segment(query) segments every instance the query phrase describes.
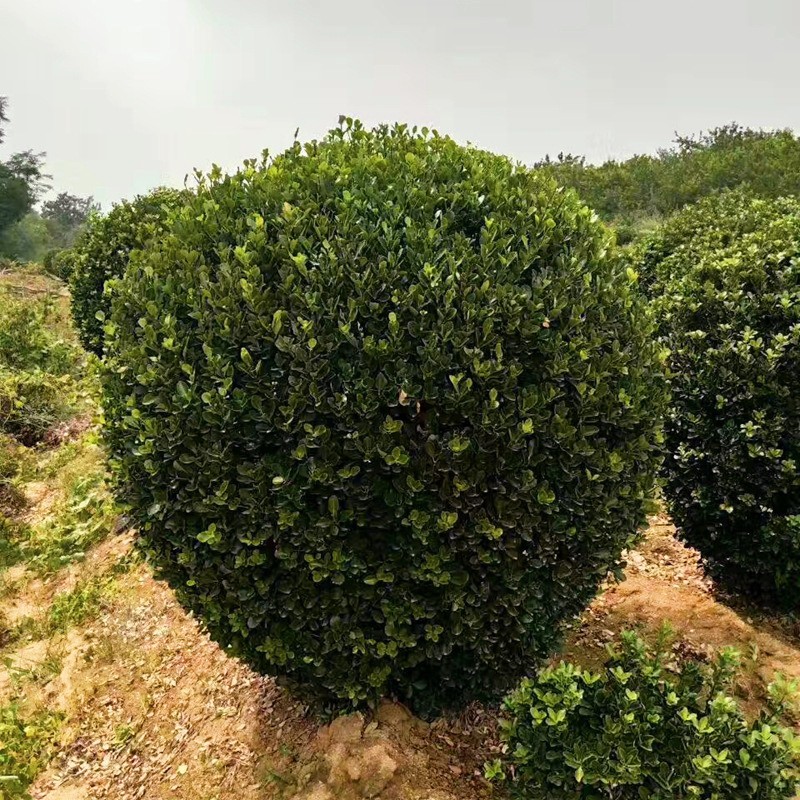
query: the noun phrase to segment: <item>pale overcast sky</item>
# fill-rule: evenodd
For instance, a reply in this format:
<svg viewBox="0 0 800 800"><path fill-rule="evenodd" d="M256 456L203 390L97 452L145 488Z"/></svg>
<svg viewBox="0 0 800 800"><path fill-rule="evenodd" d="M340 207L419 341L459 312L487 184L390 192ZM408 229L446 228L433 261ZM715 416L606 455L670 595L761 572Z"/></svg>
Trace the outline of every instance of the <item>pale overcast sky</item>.
<svg viewBox="0 0 800 800"><path fill-rule="evenodd" d="M230 170L245 158L286 147L299 126L301 139L319 137L344 113L369 123L400 121L427 124L455 137L527 162L560 150L582 153L594 161L652 151L668 143L674 131L693 132L734 120L754 127L800 127L800 0L313 0L0 0L0 94L9 96L11 121L0 158L20 149L45 150L55 189L93 195L105 205L160 184L181 185L186 172L215 162Z"/></svg>

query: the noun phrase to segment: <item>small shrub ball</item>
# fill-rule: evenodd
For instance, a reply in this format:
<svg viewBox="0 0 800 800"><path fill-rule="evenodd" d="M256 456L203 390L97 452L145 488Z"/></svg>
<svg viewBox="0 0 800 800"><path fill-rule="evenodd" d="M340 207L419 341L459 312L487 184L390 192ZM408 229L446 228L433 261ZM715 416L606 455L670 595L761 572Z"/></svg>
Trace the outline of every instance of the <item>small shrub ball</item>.
<svg viewBox="0 0 800 800"><path fill-rule="evenodd" d="M150 560L217 641L261 671L279 677L307 699L325 707L356 705L393 694L422 712L498 695L551 651L565 622L583 609L642 524L659 456L659 423L665 395L661 353L633 274L612 255L606 230L575 195L507 160L404 125L369 130L347 119L325 137L224 177L215 169L174 217L167 237L132 258L126 276L114 286L105 381L106 431L121 497L129 505Z"/></svg>
<svg viewBox="0 0 800 800"><path fill-rule="evenodd" d="M157 189L150 193L116 204L107 215L96 214L91 217L72 248L59 254L55 261L56 273L70 281L72 315L82 344L88 350L102 357L105 319L110 310L110 302L104 294L105 285L108 280L120 277L125 271L131 251L145 247L151 239L164 233L168 212L182 203L188 193L170 189Z"/></svg>

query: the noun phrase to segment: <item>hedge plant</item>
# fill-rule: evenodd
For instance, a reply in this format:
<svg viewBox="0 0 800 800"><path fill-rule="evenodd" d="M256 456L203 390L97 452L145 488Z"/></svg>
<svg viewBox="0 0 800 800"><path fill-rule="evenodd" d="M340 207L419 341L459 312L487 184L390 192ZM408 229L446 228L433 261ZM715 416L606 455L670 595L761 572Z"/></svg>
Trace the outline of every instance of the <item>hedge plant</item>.
<svg viewBox="0 0 800 800"><path fill-rule="evenodd" d="M421 710L500 694L557 642L562 622L581 611L642 525L657 461L664 394L661 355L632 273L609 255L607 232L575 195L499 156L460 146L445 136L400 125L368 130L348 119L325 137L224 177L215 169L173 221L160 245L132 258L124 280L114 284L104 391L106 430L120 496L128 504L152 563L217 640L260 670L284 679L305 697L329 705L358 704L392 692Z"/></svg>
<svg viewBox="0 0 800 800"><path fill-rule="evenodd" d="M45 272L54 276L65 282L69 282L74 269L77 253L73 248L67 249L52 249L46 252L42 260L42 264L44 268Z"/></svg>
<svg viewBox="0 0 800 800"><path fill-rule="evenodd" d="M124 273L131 251L142 248L153 238L164 233L168 212L181 203L187 193L176 190L160 188L129 201L123 201L115 205L107 215L94 214L90 217L71 250L61 252L54 263L69 279L72 298L72 314L82 343L86 349L100 356L103 350L103 331L104 319L109 310L109 303L104 294L105 283L110 279L119 277Z"/></svg>
<svg viewBox="0 0 800 800"><path fill-rule="evenodd" d="M487 775L495 781L508 781L511 796L520 800L557 799L584 800L640 798L644 800L715 800L745 798L752 800L782 800L794 797L800 777L800 740L780 723L796 688L780 676L769 688L770 705L750 722L730 694L739 659L734 650L722 650L710 665L686 660L677 665L664 637L651 649L633 632L623 632L620 645L609 649L609 657L601 671L586 670L574 664L563 662L523 681L507 699L500 732L507 751L503 758L487 766Z"/></svg>
<svg viewBox="0 0 800 800"><path fill-rule="evenodd" d="M734 193L707 200L677 216L645 250L644 269L650 276L663 335L670 352L669 363L673 399L666 426L665 494L680 535L700 550L713 574L731 588L796 607L800 601L800 297L800 202L793 199L767 201Z"/></svg>

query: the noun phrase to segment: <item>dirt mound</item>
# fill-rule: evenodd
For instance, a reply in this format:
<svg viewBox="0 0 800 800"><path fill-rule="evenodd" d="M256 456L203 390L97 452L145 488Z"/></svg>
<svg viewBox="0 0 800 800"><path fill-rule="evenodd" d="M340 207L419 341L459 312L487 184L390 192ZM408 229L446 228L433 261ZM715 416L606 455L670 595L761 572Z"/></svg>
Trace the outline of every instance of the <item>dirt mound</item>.
<svg viewBox="0 0 800 800"><path fill-rule="evenodd" d="M402 705L384 701L371 718L358 713L340 718L319 730L304 753L295 776L297 790L291 797L295 800L353 800L379 798L390 800L452 800L456 798L478 798L486 795L488 787L481 775L480 764L468 765L469 760L458 748L454 739L442 730L447 727L456 739L464 737L452 731L456 721L445 722L440 720L432 726L415 717ZM488 756L485 737L481 744L469 743L474 758L477 752Z"/></svg>
<svg viewBox="0 0 800 800"><path fill-rule="evenodd" d="M177 605L168 589L140 567L126 579L112 609L84 632L79 654L67 654L63 662L70 665L67 717L62 754L34 786L33 797L55 800L55 791L82 790L87 798L123 800L159 798L194 800L235 795L237 799L290 798L363 797L451 800L482 797L487 787L481 775L492 719L475 709L459 718L429 725L412 717L404 707L385 703L372 718L356 714L322 726L270 679L259 676L228 656L202 633L194 621Z"/></svg>

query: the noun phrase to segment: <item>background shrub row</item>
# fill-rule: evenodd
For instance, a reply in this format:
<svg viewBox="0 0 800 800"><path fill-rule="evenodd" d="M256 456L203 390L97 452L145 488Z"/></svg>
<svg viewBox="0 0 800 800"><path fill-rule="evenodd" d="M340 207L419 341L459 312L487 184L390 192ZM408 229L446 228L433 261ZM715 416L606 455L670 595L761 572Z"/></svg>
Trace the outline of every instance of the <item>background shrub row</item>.
<svg viewBox="0 0 800 800"><path fill-rule="evenodd" d="M800 601L800 316L800 202L793 199L763 200L735 192L704 200L673 218L638 254L669 355L669 369L672 401L666 424L665 492L672 516L681 534L702 553L715 576L734 589L796 607Z"/></svg>
<svg viewBox="0 0 800 800"><path fill-rule="evenodd" d="M109 310L109 302L103 293L106 280L119 277L124 273L131 252L142 247L163 233L168 212L181 203L186 193L171 189L156 189L150 193L115 205L106 216L97 215L91 218L70 251L53 256L52 271L62 277L68 277L71 289L73 316L81 341L86 349L98 355L102 355L104 319Z"/></svg>

